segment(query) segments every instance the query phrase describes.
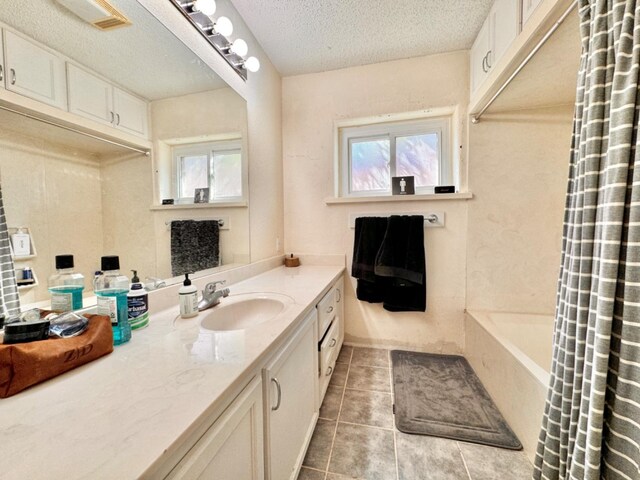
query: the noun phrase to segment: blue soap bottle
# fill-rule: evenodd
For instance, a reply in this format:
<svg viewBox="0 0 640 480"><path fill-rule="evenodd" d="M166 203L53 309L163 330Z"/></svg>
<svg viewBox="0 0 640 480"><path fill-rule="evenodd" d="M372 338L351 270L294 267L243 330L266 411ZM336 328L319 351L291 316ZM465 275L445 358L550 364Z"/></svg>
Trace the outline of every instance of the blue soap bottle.
<svg viewBox="0 0 640 480"><path fill-rule="evenodd" d="M48 288L51 295L51 310L58 312L66 312L83 308L83 299L82 295L84 288L84 277L81 273L74 272L74 259L73 255L57 255L55 258L56 273L49 278L48 284Z"/></svg>
<svg viewBox="0 0 640 480"><path fill-rule="evenodd" d="M119 269L119 256L103 256L101 259L101 274L96 276L94 280L94 292L97 297L97 313L100 315L110 316L113 333L114 345L119 345L128 342L131 337L131 327L128 320L128 307L127 296L129 289L129 279L125 276L120 274Z"/></svg>

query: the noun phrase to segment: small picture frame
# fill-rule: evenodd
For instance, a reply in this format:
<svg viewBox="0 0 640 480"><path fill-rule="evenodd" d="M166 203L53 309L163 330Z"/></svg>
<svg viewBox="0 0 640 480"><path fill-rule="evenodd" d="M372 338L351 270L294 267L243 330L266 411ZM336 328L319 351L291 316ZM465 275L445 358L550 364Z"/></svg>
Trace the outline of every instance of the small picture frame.
<svg viewBox="0 0 640 480"><path fill-rule="evenodd" d="M400 176L398 177L392 177L392 195L415 195L415 189L414 176Z"/></svg>
<svg viewBox="0 0 640 480"><path fill-rule="evenodd" d="M194 203L198 204L199 203L209 203L209 188L196 188L194 194Z"/></svg>

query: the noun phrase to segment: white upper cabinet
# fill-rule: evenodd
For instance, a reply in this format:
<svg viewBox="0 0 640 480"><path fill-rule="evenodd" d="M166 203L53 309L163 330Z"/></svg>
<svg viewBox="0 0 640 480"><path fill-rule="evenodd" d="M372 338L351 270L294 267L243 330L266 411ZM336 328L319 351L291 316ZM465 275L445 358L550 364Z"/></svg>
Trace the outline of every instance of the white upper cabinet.
<svg viewBox="0 0 640 480"><path fill-rule="evenodd" d="M47 50L24 38L12 32L4 30L4 44L5 58L4 71L5 84L7 89L61 109L66 109L66 85L64 60Z"/></svg>
<svg viewBox="0 0 640 480"><path fill-rule="evenodd" d="M69 108L70 112L98 121L110 124L114 122L113 103L113 86L109 83L93 75L81 68L71 63L67 63Z"/></svg>
<svg viewBox="0 0 640 480"><path fill-rule="evenodd" d="M148 137L147 103L143 100L128 93L82 68L67 62L69 97L69 111L90 119L111 125L116 128L138 136Z"/></svg>
<svg viewBox="0 0 640 480"><path fill-rule="evenodd" d="M543 0L522 0L522 25L524 26L527 22L533 12L536 8Z"/></svg>
<svg viewBox="0 0 640 480"><path fill-rule="evenodd" d="M115 127L138 136L148 137L148 129L147 125L148 121L147 103L143 100L128 93L114 86L113 99L115 119Z"/></svg>
<svg viewBox="0 0 640 480"><path fill-rule="evenodd" d="M476 91L509 47L519 32L519 6L520 0L496 0L473 45L470 54L471 88L472 92Z"/></svg>

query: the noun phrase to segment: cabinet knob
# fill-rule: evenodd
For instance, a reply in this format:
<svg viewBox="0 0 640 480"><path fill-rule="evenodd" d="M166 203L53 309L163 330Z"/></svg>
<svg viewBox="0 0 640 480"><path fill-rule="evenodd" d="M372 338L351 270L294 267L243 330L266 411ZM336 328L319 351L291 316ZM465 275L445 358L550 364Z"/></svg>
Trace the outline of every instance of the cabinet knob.
<svg viewBox="0 0 640 480"><path fill-rule="evenodd" d="M0 65L0 81L3 81L4 79L4 70L2 65Z"/></svg>
<svg viewBox="0 0 640 480"><path fill-rule="evenodd" d="M333 347L337 344L337 340L335 338L333 339L332 339L330 344L329 347Z"/></svg>
<svg viewBox="0 0 640 480"><path fill-rule="evenodd" d="M13 85L15 85L16 81L16 73L15 69L12 68L10 69L11 77L10 83Z"/></svg>
<svg viewBox="0 0 640 480"><path fill-rule="evenodd" d="M339 302L341 301L341 291L340 289L336 289L337 298L336 301Z"/></svg>
<svg viewBox="0 0 640 480"><path fill-rule="evenodd" d="M491 69L492 67L491 62L490 64L490 59L492 52L490 49L487 53L486 58L485 56L486 60L487 70Z"/></svg>
<svg viewBox="0 0 640 480"><path fill-rule="evenodd" d="M113 124L115 119L114 112L112 111L110 111L110 123L112 123Z"/></svg>
<svg viewBox="0 0 640 480"><path fill-rule="evenodd" d="M331 366L329 366L327 370L326 376L330 376L331 375L333 371L333 367Z"/></svg>
<svg viewBox="0 0 640 480"><path fill-rule="evenodd" d="M335 307L331 306L327 309L327 313L331 313L334 309L334 308Z"/></svg>
<svg viewBox="0 0 640 480"><path fill-rule="evenodd" d="M119 125L120 123L120 116L117 112L116 114L116 125Z"/></svg>
<svg viewBox="0 0 640 480"><path fill-rule="evenodd" d="M484 73L487 73L488 71L486 65L486 55L482 60L482 68Z"/></svg>
<svg viewBox="0 0 640 480"><path fill-rule="evenodd" d="M277 400L276 405L271 407L271 410L274 411L278 410L280 408L282 395L281 388L281 386L277 378L273 377L271 380L271 382L275 383L277 390Z"/></svg>

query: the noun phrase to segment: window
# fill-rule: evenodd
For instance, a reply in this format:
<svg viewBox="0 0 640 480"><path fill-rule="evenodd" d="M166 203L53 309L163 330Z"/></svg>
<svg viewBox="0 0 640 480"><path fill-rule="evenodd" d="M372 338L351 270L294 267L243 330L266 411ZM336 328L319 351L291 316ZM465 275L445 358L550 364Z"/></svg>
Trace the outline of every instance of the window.
<svg viewBox="0 0 640 480"><path fill-rule="evenodd" d="M235 201L243 198L242 153L241 140L173 146L172 153L175 174L174 179L175 196L179 199L179 203L192 203L195 190L199 188L209 188L209 202Z"/></svg>
<svg viewBox="0 0 640 480"><path fill-rule="evenodd" d="M358 196L391 195L391 176L414 176L416 194L433 193L435 185L453 185L450 125L452 116L443 116L415 120L369 124L353 122L348 126L338 127L340 188L340 196Z"/></svg>

